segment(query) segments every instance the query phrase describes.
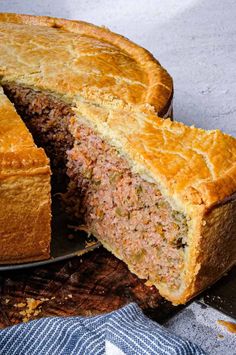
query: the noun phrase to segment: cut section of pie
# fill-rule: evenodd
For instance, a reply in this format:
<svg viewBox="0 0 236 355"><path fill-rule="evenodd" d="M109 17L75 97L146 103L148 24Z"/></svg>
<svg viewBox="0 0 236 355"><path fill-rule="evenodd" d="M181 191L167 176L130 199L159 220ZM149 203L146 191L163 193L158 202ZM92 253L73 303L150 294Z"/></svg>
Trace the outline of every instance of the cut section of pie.
<svg viewBox="0 0 236 355"><path fill-rule="evenodd" d="M235 199L236 183L236 139L218 131L206 131L160 118L156 114L164 116L169 110L172 97L172 81L168 74L149 53L122 37L89 24L65 20L22 15L2 14L0 18L0 60L1 82L6 94L14 104L38 145L42 146L50 160L53 173L53 190L60 193L66 210L78 227L96 236L107 249L126 262L131 271L158 288L162 295L176 304L185 302L217 279L234 264L236 257L236 203Z"/></svg>
<svg viewBox="0 0 236 355"><path fill-rule="evenodd" d="M49 161L45 154L44 150L35 146L31 135L20 118L17 114L13 106L4 94L0 87L0 205L0 263L18 263L49 258L50 244L50 222L51 218L50 203L51 199L50 194L50 170Z"/></svg>

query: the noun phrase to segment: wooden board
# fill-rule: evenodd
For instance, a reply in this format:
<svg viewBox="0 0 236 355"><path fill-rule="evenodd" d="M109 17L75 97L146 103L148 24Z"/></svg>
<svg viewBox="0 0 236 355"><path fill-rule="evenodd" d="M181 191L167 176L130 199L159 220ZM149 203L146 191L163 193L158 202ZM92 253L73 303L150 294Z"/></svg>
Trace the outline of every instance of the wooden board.
<svg viewBox="0 0 236 355"><path fill-rule="evenodd" d="M179 307L175 307L161 297L158 292L154 287L148 287L134 275L129 272L125 264L113 256L102 247L81 257L75 257L72 259L45 266L28 269L3 272L0 275L1 288L0 289L1 296L0 305L0 327L6 327L20 322L46 316L61 316L92 315L113 311L126 304L133 301L138 303L147 315L160 322L179 310Z"/></svg>

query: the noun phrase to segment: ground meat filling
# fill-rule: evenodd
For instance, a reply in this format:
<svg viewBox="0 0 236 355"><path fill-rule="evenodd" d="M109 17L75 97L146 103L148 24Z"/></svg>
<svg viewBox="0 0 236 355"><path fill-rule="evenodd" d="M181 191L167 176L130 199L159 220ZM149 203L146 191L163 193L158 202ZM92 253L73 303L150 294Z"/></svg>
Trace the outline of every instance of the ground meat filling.
<svg viewBox="0 0 236 355"><path fill-rule="evenodd" d="M184 215L172 209L169 204L163 197L155 184L143 180L139 175L132 173L126 160L118 154L116 150L99 137L92 129L76 121L71 129L77 134L75 143L69 130L69 118L73 115L70 107L49 95L34 91L29 89L10 84L5 86L5 92L13 102L32 133L37 144L44 147L52 163L52 169L55 176L60 175L60 191L66 191L64 198L67 212L72 215L79 227L98 237L105 245L110 246L117 255L129 264L131 268L139 277L155 282L163 282L173 289L178 289L181 282L181 273L184 261L184 249L186 244L187 222Z"/></svg>
<svg viewBox="0 0 236 355"><path fill-rule="evenodd" d="M163 197L155 184L145 181L138 175L132 173L126 160L118 155L116 149L110 146L95 134L91 128L77 123L77 139L74 148L68 152L67 172L70 178L70 188L67 197L74 214L83 224L82 228L97 236L106 245L112 245L113 250L124 260L131 265L132 269L142 278L167 283L173 288L178 288L180 284L180 273L183 267L183 258L187 226L186 219L182 214L172 210L169 204Z"/></svg>

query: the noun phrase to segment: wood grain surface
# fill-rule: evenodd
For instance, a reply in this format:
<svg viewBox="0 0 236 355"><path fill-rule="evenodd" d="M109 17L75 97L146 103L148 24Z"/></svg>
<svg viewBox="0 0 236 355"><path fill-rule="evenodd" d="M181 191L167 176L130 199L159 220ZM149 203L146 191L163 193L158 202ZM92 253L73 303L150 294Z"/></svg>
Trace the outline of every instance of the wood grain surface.
<svg viewBox="0 0 236 355"><path fill-rule="evenodd" d="M171 305L162 298L154 287L147 287L144 282L128 271L126 265L101 247L100 248L81 257L76 257L69 260L41 267L1 273L0 278L1 286L0 290L1 294L0 313L0 327L4 327L41 317L58 316L94 315L112 311L130 302L135 302L139 304L146 314L157 321L161 322L172 314L177 312L179 308Z"/></svg>

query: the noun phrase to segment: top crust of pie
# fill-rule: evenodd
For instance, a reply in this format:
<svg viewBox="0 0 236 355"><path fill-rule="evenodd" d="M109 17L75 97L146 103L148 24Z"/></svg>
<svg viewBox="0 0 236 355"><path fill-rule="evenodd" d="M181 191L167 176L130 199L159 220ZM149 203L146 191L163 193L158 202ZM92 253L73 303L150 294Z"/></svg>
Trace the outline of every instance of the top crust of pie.
<svg viewBox="0 0 236 355"><path fill-rule="evenodd" d="M99 133L128 158L133 169L145 177L157 182L163 195L173 200L176 207L191 215L194 207L210 208L235 192L236 188L236 139L218 131L206 131L167 120L157 118L156 113L162 114L172 96L172 80L168 74L148 52L121 36L115 34L106 29L82 22L51 18L12 14L0 14L0 72L1 82L11 82L49 92L72 104L75 114L91 123Z"/></svg>
<svg viewBox="0 0 236 355"><path fill-rule="evenodd" d="M77 21L71 21L46 17L36 17L27 15L9 14L1 13L0 18L0 76L6 77L8 81L13 81L57 93L69 99L76 96L96 95L121 99L126 103L145 104L151 104L159 115L164 115L170 105L173 93L172 80L167 72L149 52L120 35L113 33L107 29L98 27L88 23Z"/></svg>

